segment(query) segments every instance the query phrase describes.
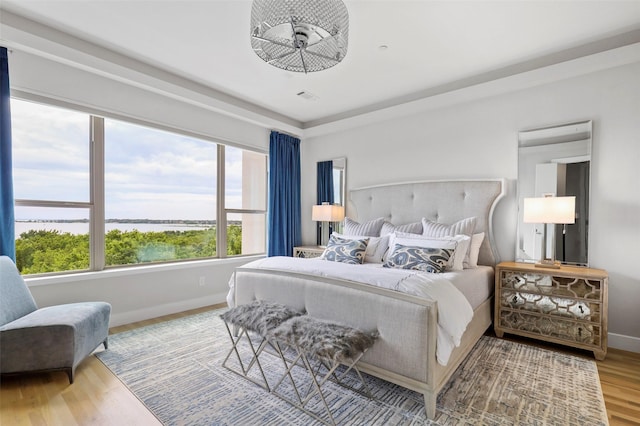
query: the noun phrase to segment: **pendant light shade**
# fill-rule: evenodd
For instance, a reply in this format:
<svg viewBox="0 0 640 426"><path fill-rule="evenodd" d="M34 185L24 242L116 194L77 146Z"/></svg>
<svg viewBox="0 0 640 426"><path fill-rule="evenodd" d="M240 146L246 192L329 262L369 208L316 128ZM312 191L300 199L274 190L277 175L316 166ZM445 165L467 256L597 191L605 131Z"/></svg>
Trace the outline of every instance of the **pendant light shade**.
<svg viewBox="0 0 640 426"><path fill-rule="evenodd" d="M256 54L264 61L276 67L293 72L312 72L319 71L332 67L342 61L347 53L348 39L348 12L343 2L338 0L254 0L252 4L251 19L251 45Z"/></svg>

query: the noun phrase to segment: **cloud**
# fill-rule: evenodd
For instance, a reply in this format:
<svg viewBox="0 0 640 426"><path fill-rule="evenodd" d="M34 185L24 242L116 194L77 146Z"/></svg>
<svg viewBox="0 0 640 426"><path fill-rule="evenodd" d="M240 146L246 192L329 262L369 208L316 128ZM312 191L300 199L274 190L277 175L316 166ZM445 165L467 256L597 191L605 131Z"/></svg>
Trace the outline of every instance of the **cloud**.
<svg viewBox="0 0 640 426"><path fill-rule="evenodd" d="M217 145L212 142L105 118L105 209L107 218L200 219L215 219L217 180ZM89 122L88 114L13 99L12 106L15 198L60 201L89 201L89 167L90 163ZM265 155L255 153L248 157L242 149L228 147L225 151L225 201L230 208L264 208L260 206L242 206L243 169L244 158L263 160ZM41 209L42 215L60 214L59 218L70 218L78 212L62 212L66 209ZM252 172L265 175L264 167L258 167ZM26 215L34 215L37 209L22 211Z"/></svg>
<svg viewBox="0 0 640 426"><path fill-rule="evenodd" d="M88 201L89 175L89 120L88 115L58 108L53 108L29 102L12 99L11 103L12 113L12 158L14 173L14 197L19 198L63 201Z"/></svg>

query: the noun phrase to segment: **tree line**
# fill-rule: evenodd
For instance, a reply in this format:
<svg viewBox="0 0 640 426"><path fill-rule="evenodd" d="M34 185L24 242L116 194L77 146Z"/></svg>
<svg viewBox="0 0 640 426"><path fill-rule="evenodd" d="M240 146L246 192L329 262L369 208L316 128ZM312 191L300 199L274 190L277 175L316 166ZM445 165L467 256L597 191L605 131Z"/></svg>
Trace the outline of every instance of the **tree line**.
<svg viewBox="0 0 640 426"><path fill-rule="evenodd" d="M105 236L105 265L111 266L175 260L214 257L217 251L216 236L216 228L212 227L204 230L162 231L141 232L137 230L129 231L111 230ZM73 234L56 230L31 230L20 234L20 238L16 239L16 265L22 274L30 274L89 269L89 234ZM238 225L229 225L227 229L227 255L242 254L242 227Z"/></svg>

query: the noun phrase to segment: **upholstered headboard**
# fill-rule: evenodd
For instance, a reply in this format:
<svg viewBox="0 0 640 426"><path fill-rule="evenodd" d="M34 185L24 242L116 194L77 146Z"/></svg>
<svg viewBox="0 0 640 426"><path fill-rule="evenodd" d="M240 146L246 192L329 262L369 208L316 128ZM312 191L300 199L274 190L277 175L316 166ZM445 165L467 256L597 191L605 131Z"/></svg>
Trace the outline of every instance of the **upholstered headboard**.
<svg viewBox="0 0 640 426"><path fill-rule="evenodd" d="M460 180L412 182L374 186L350 190L350 204L347 210L349 216L361 222L381 217L397 225L420 221L423 217L439 223L450 224L467 217L478 217L474 233L485 232L485 238L481 246L478 264L494 266L499 260L493 233L492 218L495 205L505 194L505 179L487 179L485 180Z"/></svg>

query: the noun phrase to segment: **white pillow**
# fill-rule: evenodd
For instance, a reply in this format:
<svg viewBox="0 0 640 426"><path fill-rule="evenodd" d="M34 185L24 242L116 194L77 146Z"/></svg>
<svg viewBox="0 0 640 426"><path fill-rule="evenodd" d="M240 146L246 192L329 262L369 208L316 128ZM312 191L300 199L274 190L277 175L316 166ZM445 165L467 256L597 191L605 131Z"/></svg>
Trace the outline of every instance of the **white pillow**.
<svg viewBox="0 0 640 426"><path fill-rule="evenodd" d="M395 225L388 221L384 221L381 231L380 235L382 236L390 234L394 232L402 232L416 234L422 234L422 222L416 222L407 224L399 225Z"/></svg>
<svg viewBox="0 0 640 426"><path fill-rule="evenodd" d="M464 269L464 261L468 253L471 241L471 237L464 235L460 234L452 237L442 237L445 239L450 238L459 243L458 244L453 255L453 263L450 270L456 271L460 271Z"/></svg>
<svg viewBox="0 0 640 426"><path fill-rule="evenodd" d="M471 237L475 228L477 219L476 217L470 217L459 221L449 225L434 222L428 219L422 218L423 231L423 235L429 237L439 237L452 236L461 234ZM468 249L463 261L470 265L469 252Z"/></svg>
<svg viewBox="0 0 640 426"><path fill-rule="evenodd" d="M374 237L345 235L334 232L332 235L344 239L354 240L369 239L366 249L364 263L382 263L383 259L388 247L389 241L389 235L381 237Z"/></svg>
<svg viewBox="0 0 640 426"><path fill-rule="evenodd" d="M344 223L344 227L343 234L349 236L356 236L379 237L382 226L384 221L383 217L371 220L361 224L345 216Z"/></svg>
<svg viewBox="0 0 640 426"><path fill-rule="evenodd" d="M483 232L481 233L473 234L471 238L469 252L469 261L464 263L464 268L476 268L478 260L480 248L484 239L485 233Z"/></svg>
<svg viewBox="0 0 640 426"><path fill-rule="evenodd" d="M446 269L452 271L459 271L464 269L463 265L464 259L471 241L471 238L465 235L457 235L449 237L429 238L415 234L397 232L392 234L389 243L389 248L388 253L392 253L395 249L396 244L407 246L412 246L432 248L454 249L454 252L450 259Z"/></svg>

